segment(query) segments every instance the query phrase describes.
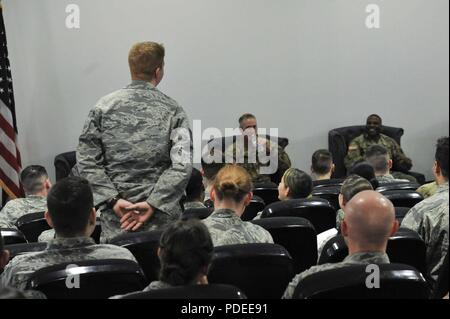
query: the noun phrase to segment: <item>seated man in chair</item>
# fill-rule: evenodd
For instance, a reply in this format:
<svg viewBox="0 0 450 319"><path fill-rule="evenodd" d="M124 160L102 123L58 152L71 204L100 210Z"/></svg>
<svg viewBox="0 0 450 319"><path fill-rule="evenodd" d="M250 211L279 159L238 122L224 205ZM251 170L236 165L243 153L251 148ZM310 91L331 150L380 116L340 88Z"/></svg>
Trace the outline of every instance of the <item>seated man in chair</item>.
<svg viewBox="0 0 450 319"><path fill-rule="evenodd" d="M389 155L393 162L393 170L398 171L398 172L393 172L394 177L402 179L407 179L412 182L417 182L415 178L406 174L400 172L406 172L410 170L412 166L412 161L406 156L398 143L393 139L381 133L382 124L382 120L380 116L376 114L372 114L367 118L366 125L366 129L364 133L358 136L351 141L348 148L348 152L344 160L347 171L355 164L364 160L365 153L370 146L375 145L382 145L388 150Z"/></svg>
<svg viewBox="0 0 450 319"><path fill-rule="evenodd" d="M366 150L365 157L366 161L373 167L375 174L375 178L380 185L392 183L398 183L409 182L409 179L399 179L394 177L391 173L391 169L393 164L388 151L384 146L375 144L371 146Z"/></svg>

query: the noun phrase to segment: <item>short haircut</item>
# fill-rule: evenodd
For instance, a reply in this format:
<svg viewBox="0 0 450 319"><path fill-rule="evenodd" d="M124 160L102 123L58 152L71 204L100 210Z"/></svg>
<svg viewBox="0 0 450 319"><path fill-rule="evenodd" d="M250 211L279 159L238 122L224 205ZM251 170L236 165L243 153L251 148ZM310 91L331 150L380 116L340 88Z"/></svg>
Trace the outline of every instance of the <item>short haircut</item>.
<svg viewBox="0 0 450 319"><path fill-rule="evenodd" d="M24 189L27 194L34 194L39 192L43 190L45 181L48 177L47 171L43 166L37 165L31 165L23 169L20 175L20 180Z"/></svg>
<svg viewBox="0 0 450 319"><path fill-rule="evenodd" d="M332 170L333 161L331 152L325 149L320 149L316 151L315 151L312 156L312 166L311 168L313 172L320 175L324 175L330 172L331 168Z"/></svg>
<svg viewBox="0 0 450 319"><path fill-rule="evenodd" d="M164 47L160 44L153 42L141 42L133 45L129 52L128 60L131 73L136 76L140 78L148 78L153 79L156 69L163 67L164 61L165 51Z"/></svg>
<svg viewBox="0 0 450 319"><path fill-rule="evenodd" d="M448 180L449 174L449 137L442 137L438 139L436 146L435 159L437 163L438 163L441 170L443 176Z"/></svg>
<svg viewBox="0 0 450 319"><path fill-rule="evenodd" d="M68 177L58 181L51 189L47 197L47 202L48 212L52 220L54 228L56 233L65 237L73 237L83 233L85 231L92 209L94 205L93 200L93 195L90 184L86 179L79 177Z"/></svg>
<svg viewBox="0 0 450 319"><path fill-rule="evenodd" d="M160 238L160 259L161 265L160 276L160 280L172 286L176 286L194 284L194 280L201 274L203 268L208 268L212 260L214 248L212 240L209 231L203 223L195 219L184 221L177 221L167 226Z"/></svg>
<svg viewBox="0 0 450 319"><path fill-rule="evenodd" d="M220 163L214 162L210 163L206 163L202 157L201 161L202 169L203 169L204 177L209 181L210 181L214 180L217 174L226 164L221 162Z"/></svg>
<svg viewBox="0 0 450 319"><path fill-rule="evenodd" d="M290 168L286 170L282 177L282 180L286 187L289 187L289 198L294 199L307 198L311 193L313 188L313 184L312 179L308 174L301 170L294 168Z"/></svg>
<svg viewBox="0 0 450 319"><path fill-rule="evenodd" d="M377 114L372 114L368 116L366 120L366 123L370 118L374 117L378 118L380 121L381 124L382 122L382 118Z"/></svg>
<svg viewBox="0 0 450 319"><path fill-rule="evenodd" d="M214 181L214 188L216 196L219 200L230 199L238 203L242 201L246 195L252 191L253 187L252 180L249 174L243 167L236 165L227 165L218 172Z"/></svg>
<svg viewBox="0 0 450 319"><path fill-rule="evenodd" d="M241 124L244 120L251 119L256 119L256 118L253 114L249 113L246 113L244 114L240 117L238 121L239 121L239 125L241 126Z"/></svg>
<svg viewBox="0 0 450 319"><path fill-rule="evenodd" d="M203 180L201 172L197 169L193 167L192 172L192 173L186 188L186 201L190 201L200 199L202 194L203 191L204 193L204 187Z"/></svg>
<svg viewBox="0 0 450 319"><path fill-rule="evenodd" d="M373 166L375 172L385 172L389 170L389 167L388 162L390 158L389 152L388 151L385 147L381 145L376 144L371 146L367 149L365 154L365 158L368 163Z"/></svg>
<svg viewBox="0 0 450 319"><path fill-rule="evenodd" d="M370 163L366 162L360 162L356 164L348 171L348 176L353 175L357 175L364 178L369 181L372 185L375 190L379 185L379 183L375 175L375 171L373 167Z"/></svg>
<svg viewBox="0 0 450 319"><path fill-rule="evenodd" d="M360 176L356 175L349 175L344 181L341 187L340 193L342 194L344 202L347 202L351 200L354 196L360 192L367 190L373 190L372 184L366 179Z"/></svg>

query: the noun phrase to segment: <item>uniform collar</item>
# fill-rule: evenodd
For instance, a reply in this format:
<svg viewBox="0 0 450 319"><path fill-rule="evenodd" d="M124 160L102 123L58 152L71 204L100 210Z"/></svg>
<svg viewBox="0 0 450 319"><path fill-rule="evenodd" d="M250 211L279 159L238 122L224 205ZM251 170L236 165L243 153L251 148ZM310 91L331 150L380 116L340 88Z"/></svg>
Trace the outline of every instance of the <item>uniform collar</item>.
<svg viewBox="0 0 450 319"><path fill-rule="evenodd" d="M439 185L436 193L448 192L449 190L449 185L448 180L446 183Z"/></svg>
<svg viewBox="0 0 450 319"><path fill-rule="evenodd" d="M149 89L155 89L155 86L149 82L140 80L134 80L125 88L130 89L140 89L144 90Z"/></svg>
<svg viewBox="0 0 450 319"><path fill-rule="evenodd" d="M224 218L237 220L241 221L241 219L233 210L229 209L217 209L219 210L215 210L210 216L210 217L219 218Z"/></svg>
<svg viewBox="0 0 450 319"><path fill-rule="evenodd" d="M348 263L362 262L363 261L369 263L390 263L389 258L387 254L383 252L360 252L353 254L346 257L343 262Z"/></svg>
<svg viewBox="0 0 450 319"><path fill-rule="evenodd" d="M56 238L49 241L47 245L47 250L60 249L74 248L87 246L91 245L95 245L95 241L90 237L75 237L71 238Z"/></svg>

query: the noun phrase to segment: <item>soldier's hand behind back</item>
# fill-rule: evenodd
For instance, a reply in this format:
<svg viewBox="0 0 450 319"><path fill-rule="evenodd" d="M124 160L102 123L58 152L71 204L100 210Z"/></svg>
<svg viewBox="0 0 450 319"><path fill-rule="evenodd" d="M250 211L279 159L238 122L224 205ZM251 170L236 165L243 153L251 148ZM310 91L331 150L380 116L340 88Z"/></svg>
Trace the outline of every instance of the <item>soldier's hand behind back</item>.
<svg viewBox="0 0 450 319"><path fill-rule="evenodd" d="M129 205L126 209L127 213L123 215L120 221L121 223L121 228L127 231L135 231L142 227L149 218L153 215L154 211L153 207L151 207L148 203L144 201L145 202L140 202L135 204Z"/></svg>

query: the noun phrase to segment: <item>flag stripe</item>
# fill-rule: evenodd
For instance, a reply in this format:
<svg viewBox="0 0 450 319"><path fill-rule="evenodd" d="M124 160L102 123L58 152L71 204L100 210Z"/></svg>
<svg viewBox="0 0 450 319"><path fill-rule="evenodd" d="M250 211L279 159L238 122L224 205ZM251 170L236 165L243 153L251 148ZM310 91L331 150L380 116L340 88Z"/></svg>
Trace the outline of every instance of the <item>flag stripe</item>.
<svg viewBox="0 0 450 319"><path fill-rule="evenodd" d="M17 162L17 158L13 155L4 147L3 143L0 143L0 158L1 158L16 171L20 171L20 167Z"/></svg>
<svg viewBox="0 0 450 319"><path fill-rule="evenodd" d="M1 156L0 159L0 171L5 174L11 182L15 184L16 186L19 185L19 178L18 174L15 174L15 169L8 164Z"/></svg>
<svg viewBox="0 0 450 319"><path fill-rule="evenodd" d="M16 198L18 196L15 194L20 194L21 192L22 191L18 188L17 188L16 184L11 181L3 172L0 168L0 184L7 194L12 198Z"/></svg>

